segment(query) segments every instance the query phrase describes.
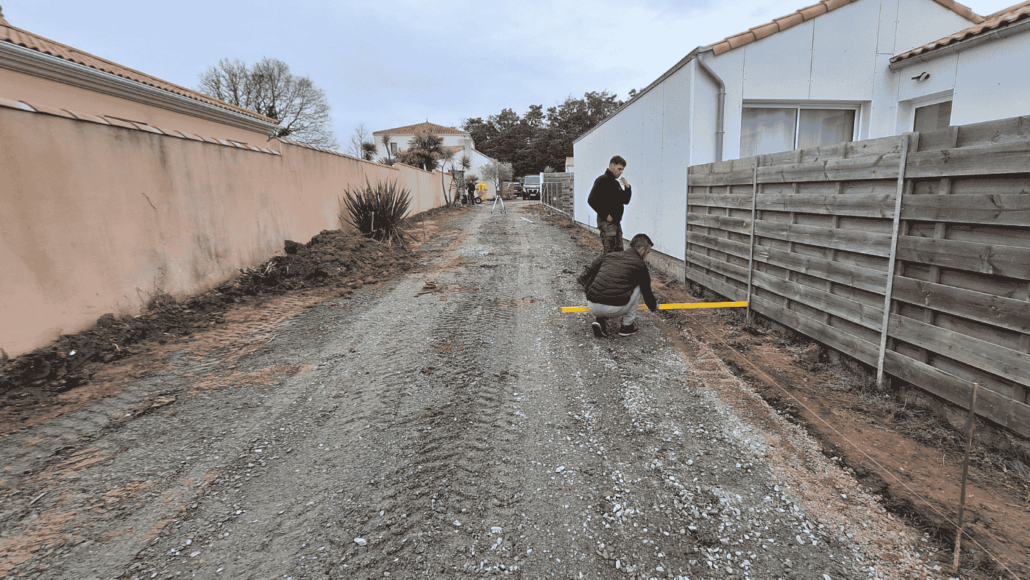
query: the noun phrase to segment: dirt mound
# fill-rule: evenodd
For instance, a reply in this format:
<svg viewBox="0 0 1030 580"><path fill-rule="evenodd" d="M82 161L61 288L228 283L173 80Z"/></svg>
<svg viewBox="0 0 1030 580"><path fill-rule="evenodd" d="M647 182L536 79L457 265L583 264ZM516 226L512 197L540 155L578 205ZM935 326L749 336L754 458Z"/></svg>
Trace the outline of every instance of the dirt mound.
<svg viewBox="0 0 1030 580"><path fill-rule="evenodd" d="M115 317L112 313L100 317L94 327L75 334L63 336L50 345L14 359L0 359L0 397L6 398L12 390L29 388L53 393L66 391L81 385L92 376L95 365L111 362L138 353L134 346L154 339L162 344L224 322L221 314L231 305L253 297L296 290L337 286L342 289L341 295L348 296L354 289L395 272L408 270L419 262L415 254L401 247L385 245L358 235L326 229L304 245L290 240L284 243L285 256L277 256L208 292L180 302L167 295L156 296L146 306L142 315ZM0 407L10 402L0 399Z"/></svg>
<svg viewBox="0 0 1030 580"><path fill-rule="evenodd" d="M336 230L324 230L305 245L287 240L284 245L286 255L273 258L258 268L247 271L241 276L220 286L217 291L225 296L252 295L266 293L278 293L294 290L346 283L353 289L380 276L382 271L408 270L416 263L414 255L402 247L385 245L370 239Z"/></svg>

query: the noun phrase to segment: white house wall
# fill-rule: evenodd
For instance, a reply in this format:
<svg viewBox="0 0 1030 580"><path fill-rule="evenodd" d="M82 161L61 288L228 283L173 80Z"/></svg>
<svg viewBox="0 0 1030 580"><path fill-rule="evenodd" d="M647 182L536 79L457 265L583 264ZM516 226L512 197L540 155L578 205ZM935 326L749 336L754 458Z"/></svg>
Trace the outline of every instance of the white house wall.
<svg viewBox="0 0 1030 580"><path fill-rule="evenodd" d="M691 141L690 121L691 107L690 99L692 70L689 64L672 74L661 84L641 95L617 115L594 130L589 137L576 143L574 149L578 177L575 181L574 218L580 222L596 226L596 215L587 203L587 197L595 179L605 171L612 156L621 154L628 162L624 175L633 187L633 196L623 218L623 229L627 239L640 232L649 234L659 252L676 255L683 254L686 177ZM668 191L679 191L680 196L666 196Z"/></svg>
<svg viewBox="0 0 1030 580"><path fill-rule="evenodd" d="M941 51L934 59L924 62L916 61L897 70L899 108L896 126L896 133L913 130L914 108L948 99L952 100L951 125L962 125L1030 114L1030 101L1025 96L1030 93L1030 76L1022 73L1030 59L1030 29L1024 32L1005 38L999 38L956 51ZM913 79L925 73L929 76L922 81Z"/></svg>
<svg viewBox="0 0 1030 580"><path fill-rule="evenodd" d="M961 125L1030 114L1030 76L1026 72L1030 57L1030 31L1018 35L983 44L958 54L957 74L952 113L951 125Z"/></svg>
<svg viewBox="0 0 1030 580"><path fill-rule="evenodd" d="M807 103L811 105L852 106L857 110L856 140L896 134L899 76L888 69L890 57L966 28L971 23L932 0L858 0L793 27L718 55L703 52L702 57L726 84L723 159L738 158L743 105ZM634 187L634 196L623 222L625 234L648 231L660 252L683 259L686 167L715 161L714 143L717 87L693 60L675 70L575 144L575 156L580 175L575 185L575 220L593 225L596 217L585 201L595 177L603 172L611 155L620 154L628 160L626 175ZM1010 64L1012 71L1023 70L1028 54L1021 48ZM1015 81L1010 81L1011 91L1027 89Z"/></svg>

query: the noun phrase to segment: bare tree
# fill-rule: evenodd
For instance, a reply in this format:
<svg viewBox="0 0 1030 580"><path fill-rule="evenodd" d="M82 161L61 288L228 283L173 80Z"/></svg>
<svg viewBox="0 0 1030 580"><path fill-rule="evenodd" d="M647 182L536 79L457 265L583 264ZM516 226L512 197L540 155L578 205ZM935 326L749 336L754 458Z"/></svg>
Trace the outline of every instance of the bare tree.
<svg viewBox="0 0 1030 580"><path fill-rule="evenodd" d="M498 161L494 160L481 168L482 172L482 179L493 183L495 187L496 195L500 195L502 181L508 181L512 179L513 171L513 167L511 163Z"/></svg>
<svg viewBox="0 0 1030 580"><path fill-rule="evenodd" d="M363 144L370 142L374 142L371 136L365 127L363 123L356 126L349 140L346 153L350 154L356 157L363 157Z"/></svg>
<svg viewBox="0 0 1030 580"><path fill-rule="evenodd" d="M238 59L221 59L217 66L212 66L200 76L199 92L238 106L243 107L276 120L278 125L270 137L284 138L328 149L336 149L339 145L330 127L330 107L324 91L316 86L309 77L294 76L286 63L277 59L267 57L250 67Z"/></svg>

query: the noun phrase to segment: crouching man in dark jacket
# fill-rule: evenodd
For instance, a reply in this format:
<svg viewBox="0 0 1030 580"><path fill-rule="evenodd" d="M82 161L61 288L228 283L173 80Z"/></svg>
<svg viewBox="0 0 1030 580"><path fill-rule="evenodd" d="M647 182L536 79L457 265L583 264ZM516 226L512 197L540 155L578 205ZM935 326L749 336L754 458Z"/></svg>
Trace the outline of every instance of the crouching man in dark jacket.
<svg viewBox="0 0 1030 580"><path fill-rule="evenodd" d="M652 312L657 311L657 302L651 288L651 279L645 259L654 244L646 234L640 233L631 238L630 251L603 254L585 269L577 280L585 289L588 307L596 319L592 324L593 333L599 338L605 337L606 318L622 317L622 323L619 336L629 336L637 332L635 321L637 308L642 300Z"/></svg>

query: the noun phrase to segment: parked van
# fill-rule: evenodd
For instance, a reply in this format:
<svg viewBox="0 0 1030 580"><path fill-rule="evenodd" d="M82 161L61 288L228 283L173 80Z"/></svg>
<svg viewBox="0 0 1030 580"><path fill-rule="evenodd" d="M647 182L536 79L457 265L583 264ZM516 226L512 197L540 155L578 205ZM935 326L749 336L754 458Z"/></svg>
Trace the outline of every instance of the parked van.
<svg viewBox="0 0 1030 580"><path fill-rule="evenodd" d="M526 199L540 199L541 191L541 175L531 175L525 177L523 183L523 197Z"/></svg>

